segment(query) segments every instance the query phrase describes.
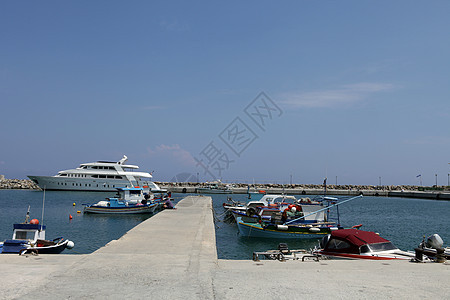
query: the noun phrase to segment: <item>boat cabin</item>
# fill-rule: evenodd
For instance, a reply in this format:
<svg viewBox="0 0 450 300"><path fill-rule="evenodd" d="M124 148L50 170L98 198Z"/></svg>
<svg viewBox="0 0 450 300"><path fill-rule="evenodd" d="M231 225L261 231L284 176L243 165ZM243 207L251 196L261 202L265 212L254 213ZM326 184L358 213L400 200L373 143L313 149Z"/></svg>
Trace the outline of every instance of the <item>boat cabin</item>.
<svg viewBox="0 0 450 300"><path fill-rule="evenodd" d="M137 187L127 187L123 188L117 188L118 195L114 198L109 198L107 199L111 202L118 201L125 201L131 203L138 203L145 198L144 192L143 188Z"/></svg>
<svg viewBox="0 0 450 300"><path fill-rule="evenodd" d="M39 239L44 241L45 237L45 230L46 226L45 225L35 224L27 224L23 223L25 224L14 224L13 227L14 228L12 240L29 240L33 242L34 242Z"/></svg>

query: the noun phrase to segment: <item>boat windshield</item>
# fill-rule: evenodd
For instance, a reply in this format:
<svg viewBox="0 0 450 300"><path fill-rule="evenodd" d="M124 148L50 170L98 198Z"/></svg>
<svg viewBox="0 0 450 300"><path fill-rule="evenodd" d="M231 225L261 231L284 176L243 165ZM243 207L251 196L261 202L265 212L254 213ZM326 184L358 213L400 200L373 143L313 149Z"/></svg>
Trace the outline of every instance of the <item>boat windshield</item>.
<svg viewBox="0 0 450 300"><path fill-rule="evenodd" d="M383 242L385 243L381 243L371 244L365 245L361 247L361 253L373 252L377 252L391 250L395 250L398 248L395 246L390 242Z"/></svg>

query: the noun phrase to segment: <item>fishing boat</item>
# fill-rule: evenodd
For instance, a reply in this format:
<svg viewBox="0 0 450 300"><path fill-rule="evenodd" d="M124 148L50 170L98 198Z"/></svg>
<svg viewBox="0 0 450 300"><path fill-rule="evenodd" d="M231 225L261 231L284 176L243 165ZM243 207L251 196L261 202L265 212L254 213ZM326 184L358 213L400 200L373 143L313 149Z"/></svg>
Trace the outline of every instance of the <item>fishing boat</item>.
<svg viewBox="0 0 450 300"><path fill-rule="evenodd" d="M272 238L281 239L315 238L319 238L330 233L332 231L341 228L332 223L308 223L310 224L302 223L296 223L288 225L268 223L270 224L258 223L244 222L241 217L237 217L237 223L240 235L244 237Z"/></svg>
<svg viewBox="0 0 450 300"><path fill-rule="evenodd" d="M392 243L388 240L383 238L377 234L373 232L354 229L340 229L332 232L323 238L320 244L320 249L316 249L313 253L327 256L351 259L387 260L399 259L402 260L410 260L415 258L414 254L409 252L403 251L399 249Z"/></svg>
<svg viewBox="0 0 450 300"><path fill-rule="evenodd" d="M111 214L136 214L153 213L158 206L158 204L153 201L154 195L144 194L143 188L137 187L126 187L124 188L117 188L118 196L107 198L93 205L85 204L84 213Z"/></svg>
<svg viewBox="0 0 450 300"><path fill-rule="evenodd" d="M202 194L229 194L233 193L232 187L231 185L223 183L219 180L211 182L207 182L207 186L206 187L198 188L196 189L197 193Z"/></svg>
<svg viewBox="0 0 450 300"><path fill-rule="evenodd" d="M27 176L42 189L53 190L88 191L115 191L116 187L133 186L138 186L146 188L155 193L166 192L166 190L162 189L155 183L151 181L152 177L152 173L138 171L139 166L135 165L126 164L128 158L125 154L123 158L116 162L112 161L100 161L81 164L78 168L60 171L55 176Z"/></svg>
<svg viewBox="0 0 450 300"><path fill-rule="evenodd" d="M45 254L58 254L67 248L70 249L74 247L74 242L71 241L62 237L59 237L52 240L46 240L45 235L46 225L41 225L37 219L33 219L29 222L29 209L28 207L27 216L25 222L13 224L13 234L12 239L6 240L2 243L0 243L0 253L13 253L24 254L28 253Z"/></svg>
<svg viewBox="0 0 450 300"><path fill-rule="evenodd" d="M324 207L308 213L301 213L298 217L289 219L283 218L274 218L273 215L269 221L261 219L257 221L246 221L241 217L237 217L236 221L240 235L244 237L275 238L289 239L308 238L320 238L332 232L344 228L340 225L339 210L336 210L337 216L336 221L330 216L331 208L363 196L359 195L345 200L340 201L336 198L332 197L324 197L328 204L322 206Z"/></svg>
<svg viewBox="0 0 450 300"><path fill-rule="evenodd" d="M247 222L256 221L261 218L266 221L270 221L272 216L276 217L277 214L286 214L285 219L290 220L305 214L309 215L303 220L311 220L324 219L324 212L319 213L319 215L315 214L310 215L310 213L319 209L323 205L323 199L320 201L313 201L309 198L305 198L297 199L293 196L281 195L265 195L260 200L250 201L246 204L230 205L224 202L223 207L233 214L234 218L240 217ZM295 213L287 215L289 211L294 211Z"/></svg>
<svg viewBox="0 0 450 300"><path fill-rule="evenodd" d="M252 208L268 206L273 204L277 205L281 203L287 203L291 204L297 202L297 200L294 196L290 196L277 194L270 195L262 194L261 198L250 201L246 203L238 202L234 201L229 197L226 202L222 204L224 209L245 211L249 208Z"/></svg>

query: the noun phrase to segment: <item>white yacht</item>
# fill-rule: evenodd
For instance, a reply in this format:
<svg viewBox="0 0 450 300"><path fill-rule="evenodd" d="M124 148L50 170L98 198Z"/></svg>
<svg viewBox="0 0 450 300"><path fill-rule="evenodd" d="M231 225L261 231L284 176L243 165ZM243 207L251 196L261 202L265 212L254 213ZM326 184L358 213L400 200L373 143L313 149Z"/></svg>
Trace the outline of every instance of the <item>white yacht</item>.
<svg viewBox="0 0 450 300"><path fill-rule="evenodd" d="M101 161L90 163L83 163L78 168L61 171L55 176L27 176L33 181L42 189L51 190L93 191L116 191L118 187L137 186L156 193L167 191L161 189L158 185L151 181L152 175L147 172L134 171L139 168L138 166L125 164L128 158L124 155L122 159L117 162Z"/></svg>

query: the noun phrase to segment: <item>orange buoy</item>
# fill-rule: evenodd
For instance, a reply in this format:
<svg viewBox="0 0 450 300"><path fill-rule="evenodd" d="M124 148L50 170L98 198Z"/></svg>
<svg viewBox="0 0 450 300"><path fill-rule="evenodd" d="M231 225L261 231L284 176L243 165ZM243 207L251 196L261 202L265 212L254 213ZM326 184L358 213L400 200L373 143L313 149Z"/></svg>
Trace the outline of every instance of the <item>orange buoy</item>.
<svg viewBox="0 0 450 300"><path fill-rule="evenodd" d="M69 219L71 220L73 218L71 214L69 214Z"/></svg>
<svg viewBox="0 0 450 300"><path fill-rule="evenodd" d="M37 224L35 225L39 224L39 220L37 219L32 219L30 222L30 224Z"/></svg>

